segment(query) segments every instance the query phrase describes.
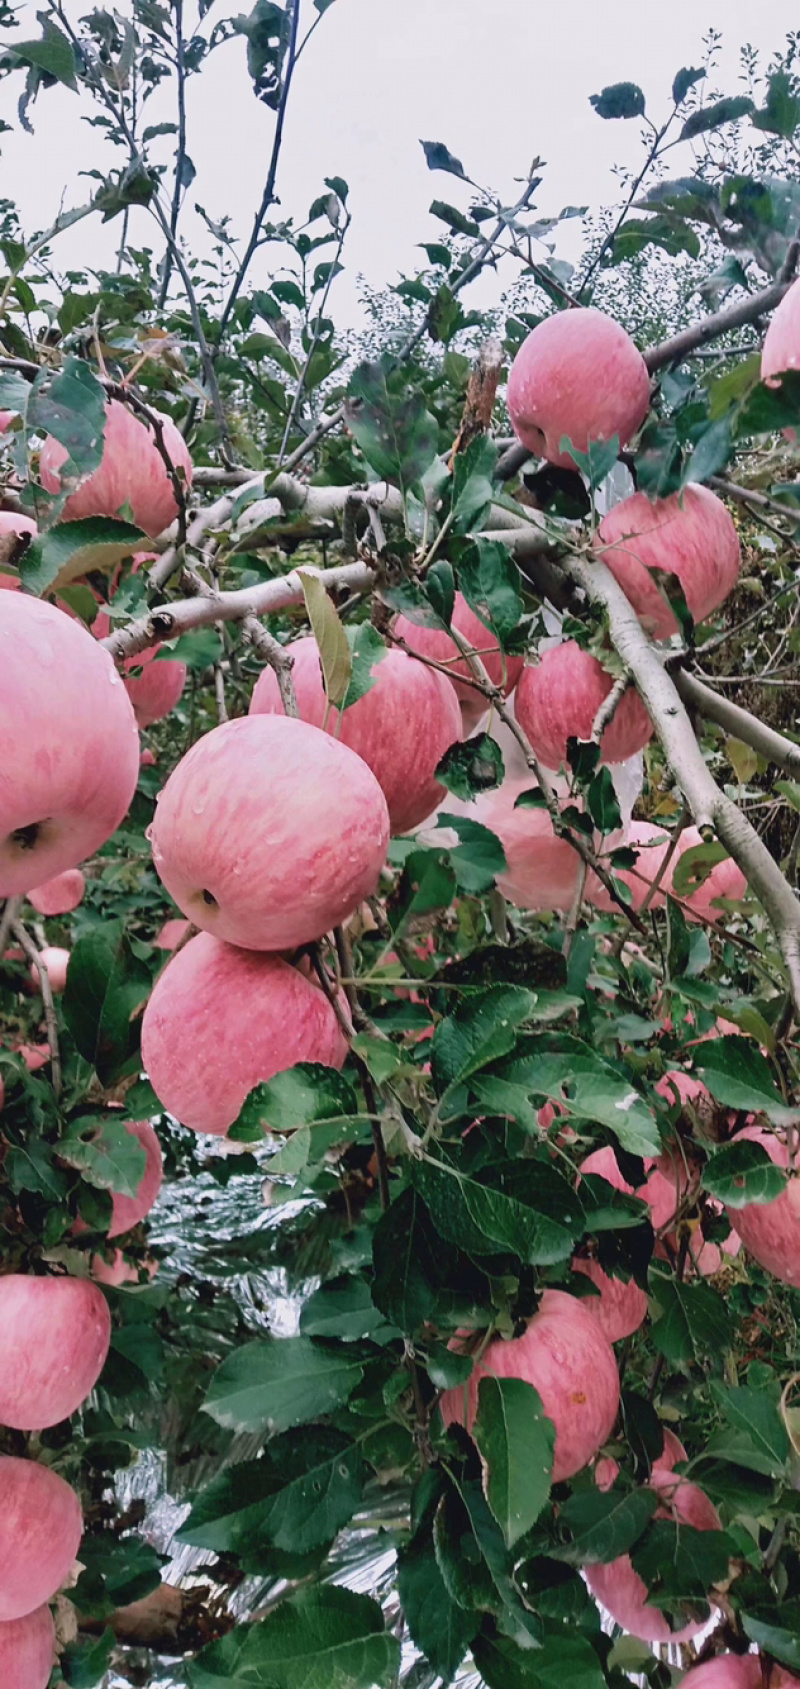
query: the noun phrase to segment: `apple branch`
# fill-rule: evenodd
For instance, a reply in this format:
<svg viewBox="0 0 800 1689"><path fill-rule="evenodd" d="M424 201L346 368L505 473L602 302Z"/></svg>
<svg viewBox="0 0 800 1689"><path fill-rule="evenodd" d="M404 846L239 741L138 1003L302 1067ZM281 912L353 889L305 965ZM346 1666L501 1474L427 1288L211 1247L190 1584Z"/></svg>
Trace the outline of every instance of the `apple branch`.
<svg viewBox="0 0 800 1689"><path fill-rule="evenodd" d="M707 767L683 701L675 683L640 624L638 617L607 567L598 560L590 566L575 558L565 566L571 578L582 588L590 602L601 608L607 616L612 643L631 675L650 714L674 776L699 829L715 832L744 874L771 921L784 962L796 1010L800 1013L800 903L761 838L734 802L721 791Z"/></svg>
<svg viewBox="0 0 800 1689"><path fill-rule="evenodd" d="M57 1020L53 995L48 971L38 947L31 938L21 920L14 919L11 929L21 948L36 970L38 987L41 994L49 1048L52 1085L56 1097L60 1096L62 1079Z"/></svg>
<svg viewBox="0 0 800 1689"><path fill-rule="evenodd" d="M757 753L796 778L800 778L800 746L789 740L745 709L719 695L710 687L686 670L678 668L672 672L676 688L685 703L695 708L707 719L713 721L732 736L751 746Z"/></svg>

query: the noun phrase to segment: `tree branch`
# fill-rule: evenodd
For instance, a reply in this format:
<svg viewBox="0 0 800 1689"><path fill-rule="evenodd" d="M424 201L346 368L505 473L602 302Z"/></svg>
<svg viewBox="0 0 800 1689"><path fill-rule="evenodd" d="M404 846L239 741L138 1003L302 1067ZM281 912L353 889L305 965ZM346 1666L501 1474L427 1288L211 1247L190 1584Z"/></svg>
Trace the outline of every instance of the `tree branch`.
<svg viewBox="0 0 800 1689"><path fill-rule="evenodd" d="M665 341L646 350L643 355L646 366L651 374L664 367L684 358L697 348L706 344L733 329L755 322L762 316L774 311L788 290L792 281L784 280L773 284L748 298L711 315Z"/></svg>
<svg viewBox="0 0 800 1689"><path fill-rule="evenodd" d="M175 175L169 225L173 243L176 236L181 200L186 153L186 116L184 42L183 29L183 0L174 0L175 12L177 95L178 111L178 142ZM163 309L167 298L173 262L173 247L168 245L164 263L164 271L159 296L159 309Z"/></svg>
<svg viewBox="0 0 800 1689"><path fill-rule="evenodd" d="M42 999L50 1056L52 1086L56 1097L60 1096L62 1079L57 1020L52 989L47 968L38 949L21 921L17 919L12 922L12 932L29 960L36 969L39 989Z"/></svg>
<svg viewBox="0 0 800 1689"><path fill-rule="evenodd" d="M736 704L720 696L710 687L686 670L678 668L672 673L676 689L685 703L696 709L707 719L713 721L731 735L749 745L768 760L796 778L800 777L800 747Z"/></svg>

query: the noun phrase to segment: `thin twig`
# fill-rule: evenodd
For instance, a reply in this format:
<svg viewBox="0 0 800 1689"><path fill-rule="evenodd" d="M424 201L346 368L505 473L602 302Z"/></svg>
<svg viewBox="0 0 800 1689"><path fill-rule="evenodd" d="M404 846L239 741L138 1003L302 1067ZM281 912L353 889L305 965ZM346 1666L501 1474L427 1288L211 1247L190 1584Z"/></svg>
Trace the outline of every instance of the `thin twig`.
<svg viewBox="0 0 800 1689"><path fill-rule="evenodd" d="M169 224L173 243L176 237L183 185L183 177L186 158L186 142L187 138L186 119L184 42L183 31L183 0L173 0L175 13L176 56L175 61L177 82L178 124L178 141L172 201ZM169 245L165 256L163 276L159 296L159 309L163 309L167 298L173 262L173 247Z"/></svg>
<svg viewBox="0 0 800 1689"><path fill-rule="evenodd" d="M13 920L12 931L28 959L36 969L39 989L41 994L49 1048L52 1086L56 1097L60 1097L62 1080L57 1020L52 989L47 968L43 960L39 949L20 920Z"/></svg>
<svg viewBox="0 0 800 1689"><path fill-rule="evenodd" d="M271 666L276 676L285 715L297 719L300 715L292 674L294 659L289 650L281 644L262 624L255 615L249 614L242 620L242 634L255 651Z"/></svg>
<svg viewBox="0 0 800 1689"><path fill-rule="evenodd" d="M2 960L11 930L18 917L23 900L21 896L7 898L5 902L0 920L0 960Z"/></svg>

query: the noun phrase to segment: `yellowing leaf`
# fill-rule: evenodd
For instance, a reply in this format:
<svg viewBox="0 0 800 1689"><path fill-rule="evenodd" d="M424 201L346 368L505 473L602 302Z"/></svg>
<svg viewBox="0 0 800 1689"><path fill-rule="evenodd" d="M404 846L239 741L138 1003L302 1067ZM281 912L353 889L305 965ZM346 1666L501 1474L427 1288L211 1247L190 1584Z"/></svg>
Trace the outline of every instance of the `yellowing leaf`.
<svg viewBox="0 0 800 1689"><path fill-rule="evenodd" d="M319 649L325 691L329 704L339 706L346 696L352 672L352 656L344 627L333 604L326 591L324 585L317 575L299 569L298 574L300 579L310 624Z"/></svg>

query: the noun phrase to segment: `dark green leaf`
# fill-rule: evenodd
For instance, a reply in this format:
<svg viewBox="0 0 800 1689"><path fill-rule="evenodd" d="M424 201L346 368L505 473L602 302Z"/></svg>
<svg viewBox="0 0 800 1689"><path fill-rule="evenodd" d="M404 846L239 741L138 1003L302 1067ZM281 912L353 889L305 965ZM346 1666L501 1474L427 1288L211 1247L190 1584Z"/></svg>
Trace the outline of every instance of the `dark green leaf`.
<svg viewBox="0 0 800 1689"><path fill-rule="evenodd" d="M622 82L606 86L600 94L591 96L589 101L599 116L604 119L628 119L643 116L645 112L645 97L640 87L632 82Z"/></svg>
<svg viewBox="0 0 800 1689"><path fill-rule="evenodd" d="M350 1084L336 1069L313 1063L300 1063L256 1087L248 1096L236 1123L231 1127L228 1136L241 1141L256 1141L265 1131L290 1132L302 1126L320 1126L335 1120L346 1121L358 1112L357 1100Z"/></svg>
<svg viewBox="0 0 800 1689"><path fill-rule="evenodd" d="M588 1639L556 1623L547 1630L541 1647L534 1649L521 1648L505 1636L486 1633L477 1638L472 1647L473 1658L484 1683L491 1689L567 1689L606 1689L607 1680L597 1655Z"/></svg>
<svg viewBox="0 0 800 1689"><path fill-rule="evenodd" d="M64 1018L82 1056L95 1067L101 1083L108 1084L136 1067L139 1047L139 1024L134 1015L149 994L152 984L151 971L135 954L124 933L122 922L109 922L101 928L95 928L77 941L71 954L66 987L62 1001Z"/></svg>
<svg viewBox="0 0 800 1689"><path fill-rule="evenodd" d="M20 575L27 591L39 595L51 588L60 588L93 571L108 573L148 542L141 530L127 522L104 517L90 517L55 525L34 539L23 555L20 565Z"/></svg>
<svg viewBox="0 0 800 1689"><path fill-rule="evenodd" d="M361 363L350 380L347 407L348 425L366 459L377 475L396 483L405 491L417 482L436 456L438 445L438 428L435 418L428 412L421 394L404 389L396 375L391 375L387 366L380 363Z"/></svg>
<svg viewBox="0 0 800 1689"><path fill-rule="evenodd" d="M594 1563L607 1563L628 1552L644 1531L659 1504L658 1496L653 1490L645 1488L629 1491L613 1489L605 1492L591 1488L575 1492L563 1505L559 1514L559 1526L569 1531L569 1542L557 1550L558 1558L578 1566Z"/></svg>
<svg viewBox="0 0 800 1689"><path fill-rule="evenodd" d="M794 1671L800 1671L800 1598L784 1598L779 1608L754 1609L742 1612L741 1621L746 1634L759 1648L763 1649Z"/></svg>
<svg viewBox="0 0 800 1689"><path fill-rule="evenodd" d="M635 1570L648 1587L648 1604L667 1609L678 1609L678 1629L681 1621L680 1603L688 1601L702 1610L707 1607L706 1597L713 1585L727 1579L730 1556L735 1552L734 1545L724 1531L697 1529L682 1522L656 1519L632 1550L631 1559Z"/></svg>
<svg viewBox="0 0 800 1689"><path fill-rule="evenodd" d="M653 1276L653 1291L661 1311L653 1326L652 1335L655 1346L673 1365L681 1367L713 1357L720 1361L732 1338L731 1320L725 1300L707 1283L684 1283L659 1274Z"/></svg>
<svg viewBox="0 0 800 1689"><path fill-rule="evenodd" d="M108 1627L99 1638L87 1643L70 1642L59 1659L60 1674L70 1689L92 1689L106 1681L110 1666L111 1654L116 1645L115 1633Z"/></svg>
<svg viewBox="0 0 800 1689"><path fill-rule="evenodd" d="M398 1593L412 1639L445 1684L450 1682L478 1628L479 1616L460 1605L450 1595L439 1568L432 1539L420 1530L408 1546L399 1551L397 1567Z"/></svg>
<svg viewBox="0 0 800 1689"><path fill-rule="evenodd" d="M684 122L679 139L687 140L716 129L727 123L732 122L753 111L753 102L748 96L733 96L694 111Z"/></svg>
<svg viewBox="0 0 800 1689"><path fill-rule="evenodd" d="M465 216L454 207L445 202L434 200L429 209L431 215L446 223L453 232L476 238L480 232L478 224Z"/></svg>
<svg viewBox="0 0 800 1689"><path fill-rule="evenodd" d="M487 733L481 733L465 741L454 744L445 753L436 767L436 777L452 795L468 800L479 792L495 788L501 784L505 773L503 758L500 748Z"/></svg>
<svg viewBox="0 0 800 1689"><path fill-rule="evenodd" d="M795 91L792 78L786 70L777 70L770 75L767 98L764 108L753 113L752 119L754 126L762 130L791 139L800 123L800 98Z"/></svg>
<svg viewBox="0 0 800 1689"><path fill-rule="evenodd" d="M305 1301L300 1317L299 1328L302 1335L348 1341L374 1336L382 1329L389 1332L382 1315L373 1302L368 1285L361 1277L347 1276L327 1281Z"/></svg>
<svg viewBox="0 0 800 1689"><path fill-rule="evenodd" d="M769 1063L750 1039L731 1034L719 1036L697 1046L695 1065L716 1100L728 1107L766 1113L775 1124L786 1124L798 1120L798 1110L786 1107L782 1094L774 1082Z"/></svg>
<svg viewBox="0 0 800 1689"><path fill-rule="evenodd" d="M578 468L585 476L591 490L599 487L613 468L619 455L619 437L615 434L608 440L589 441L585 453L574 446L569 436L562 436L559 447L560 453L568 453L573 459Z"/></svg>
<svg viewBox="0 0 800 1689"><path fill-rule="evenodd" d="M753 1450L746 1464L767 1476L776 1478L783 1475L790 1455L790 1441L780 1410L778 1393L744 1386L732 1387L714 1383L712 1387L714 1396L725 1417L736 1432L742 1433Z"/></svg>
<svg viewBox="0 0 800 1689"><path fill-rule="evenodd" d="M243 1462L222 1472L199 1494L177 1540L221 1553L233 1553L254 1560L262 1543L301 1553L330 1541L352 1517L360 1503L367 1470L357 1446L340 1430L318 1426L287 1433L271 1440L261 1459Z"/></svg>
<svg viewBox="0 0 800 1689"><path fill-rule="evenodd" d="M372 1288L372 1300L385 1316L406 1333L413 1333L432 1315L438 1299L456 1265L455 1251L439 1234L421 1197L415 1190L407 1188L378 1220L373 1239L374 1282Z"/></svg>
<svg viewBox="0 0 800 1689"><path fill-rule="evenodd" d="M514 1048L518 1029L534 1011L536 994L522 987L497 985L477 997L470 998L453 1013L439 1023L431 1043L431 1061L435 1081L443 1090L463 1081Z"/></svg>
<svg viewBox="0 0 800 1689"><path fill-rule="evenodd" d="M367 622L354 626L348 626L345 630L351 652L351 673L346 693L341 704L341 709L346 710L356 703L370 691L379 677L375 672L386 652L385 642L371 623Z"/></svg>
<svg viewBox="0 0 800 1689"><path fill-rule="evenodd" d="M463 179L465 175L463 165L448 149L442 142L420 141L429 170L440 170L454 175Z"/></svg>
<svg viewBox="0 0 800 1689"><path fill-rule="evenodd" d="M34 67L67 86L73 91L77 91L76 62L74 50L68 38L44 12L36 15L42 25L43 33L41 40L9 43L4 43L4 50L8 55Z"/></svg>
<svg viewBox="0 0 800 1689"><path fill-rule="evenodd" d="M455 830L459 838L459 845L448 848L447 855L458 886L466 892L479 894L489 890L497 877L508 866L501 842L493 832L482 824L465 817L452 815L440 810L436 827Z"/></svg>
<svg viewBox="0 0 800 1689"><path fill-rule="evenodd" d="M306 1423L333 1410L346 1402L363 1377L363 1368L348 1350L323 1348L309 1338L299 1337L250 1342L232 1352L217 1370L202 1408L225 1429L278 1432Z"/></svg>
<svg viewBox="0 0 800 1689"><path fill-rule="evenodd" d="M69 1166L79 1169L86 1180L99 1188L131 1197L136 1195L147 1166L146 1152L136 1135L128 1131L125 1123L107 1115L76 1118L70 1122L59 1143L58 1150L59 1158Z"/></svg>
<svg viewBox="0 0 800 1689"><path fill-rule="evenodd" d="M762 1144L744 1139L722 1145L709 1159L703 1171L702 1182L704 1189L729 1208L738 1209L753 1203L767 1203L776 1199L786 1188L786 1176L782 1168L774 1164Z"/></svg>
<svg viewBox="0 0 800 1689"><path fill-rule="evenodd" d="M672 97L675 104L680 106L691 88L700 80L706 77L706 69L689 67L681 69L675 76L672 86Z"/></svg>
<svg viewBox="0 0 800 1689"><path fill-rule="evenodd" d="M608 834L621 826L622 820L619 803L610 770L604 765L593 777L587 789L586 798L588 809L596 828L604 834Z"/></svg>
<svg viewBox="0 0 800 1689"><path fill-rule="evenodd" d="M283 1600L263 1621L237 1627L224 1638L203 1650L188 1667L190 1689L268 1689L390 1689L400 1663L400 1647L395 1637L385 1630L383 1611L372 1598L329 1584L301 1591Z"/></svg>
<svg viewBox="0 0 800 1689"><path fill-rule="evenodd" d="M478 537L466 543L458 558L458 584L469 605L484 624L495 632L503 648L519 624L524 608L521 592L521 579L518 567L505 544Z"/></svg>
<svg viewBox="0 0 800 1689"><path fill-rule="evenodd" d="M510 1549L534 1525L549 1497L555 1441L555 1425L545 1415L538 1392L522 1379L483 1377L479 1383L478 1408L472 1433L482 1456L486 1498Z"/></svg>

